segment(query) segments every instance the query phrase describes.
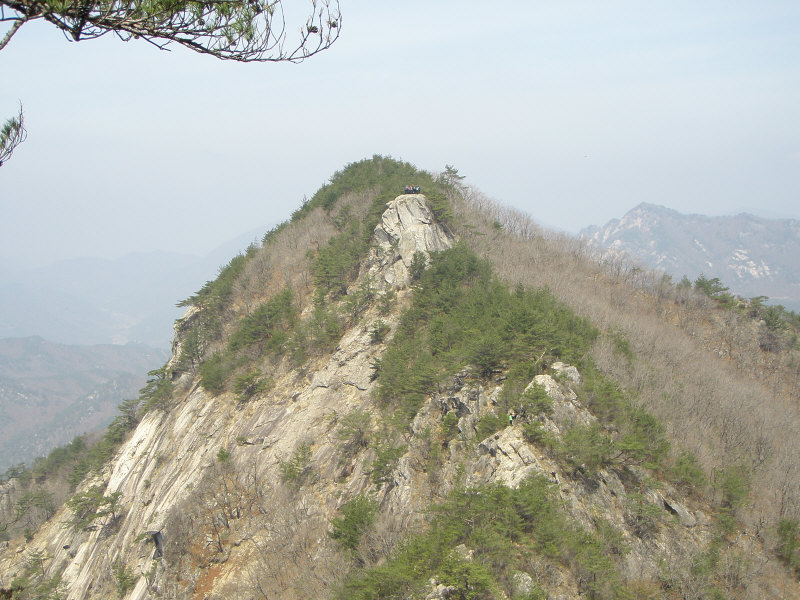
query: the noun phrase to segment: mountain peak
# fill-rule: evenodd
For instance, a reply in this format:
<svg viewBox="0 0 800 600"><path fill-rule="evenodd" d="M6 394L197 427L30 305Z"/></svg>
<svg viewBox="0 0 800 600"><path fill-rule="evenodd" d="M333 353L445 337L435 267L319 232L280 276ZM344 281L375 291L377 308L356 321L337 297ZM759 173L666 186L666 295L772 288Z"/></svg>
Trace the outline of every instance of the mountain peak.
<svg viewBox="0 0 800 600"><path fill-rule="evenodd" d="M664 270L677 279L685 275L693 280L702 274L718 278L736 293L744 297L766 296L787 306L800 307L800 284L795 257L800 254L800 229L794 221L763 219L746 213L730 216L687 215L655 204L641 203L619 219L610 220L605 226L584 229L580 235L601 247L625 252L653 267Z"/></svg>
<svg viewBox="0 0 800 600"><path fill-rule="evenodd" d="M739 373L678 324L687 305L674 286L658 299L671 315L656 312L651 292L585 255L583 246L544 236L521 214L503 209L406 163L376 157L347 166L262 242L234 258L186 302L170 363L152 372L138 399L128 402L99 447L106 456L78 486L65 508L9 525L9 547L0 550L0 584L33 591L59 589L71 600L174 598L398 598L641 597L662 598L708 592L727 597L770 597L770 589L800 595L794 573L769 551L773 547L738 531L774 531L780 513L772 491L785 488L788 504L797 498L792 448L784 442L797 427L773 392L749 393L753 373ZM748 479L755 456L763 458L750 496L743 481L724 496L703 478L707 472ZM25 491L19 478L0 484L0 513L15 516L14 503ZM714 328L723 320L693 311L690 322ZM409 181L420 182L426 194L396 195ZM775 397L774 411L757 412Z"/></svg>
<svg viewBox="0 0 800 600"><path fill-rule="evenodd" d="M663 214L679 214L675 210L656 204L645 202L641 202L627 213L625 214L629 214L633 212L645 212Z"/></svg>
<svg viewBox="0 0 800 600"><path fill-rule="evenodd" d="M374 279L379 279L394 287L402 287L410 283L412 264L416 253L421 252L426 255L447 249L453 245L452 236L437 222L425 196L421 194L403 194L388 202L380 223L374 230L374 237L377 243L376 250L381 256L377 263L378 268L374 267L370 274Z"/></svg>

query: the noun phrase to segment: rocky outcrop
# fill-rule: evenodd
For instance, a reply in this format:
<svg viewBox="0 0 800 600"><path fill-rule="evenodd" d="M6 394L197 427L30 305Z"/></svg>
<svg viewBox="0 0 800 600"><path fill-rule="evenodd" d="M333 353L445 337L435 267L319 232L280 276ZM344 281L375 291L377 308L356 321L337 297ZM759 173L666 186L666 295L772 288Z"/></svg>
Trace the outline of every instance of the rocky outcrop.
<svg viewBox="0 0 800 600"><path fill-rule="evenodd" d="M171 410L148 413L105 470L83 486L102 485L107 495L120 493L119 517L79 532L68 526L72 514L63 509L25 545L19 540L0 556L0 585L10 580L25 567L19 555L37 551L49 556L48 573L61 573L69 600L92 600L114 596L120 590L113 575L122 565L137 581L121 595L130 600L169 597L218 598L282 597L291 598L326 597L347 564L327 533L344 503L364 493L378 503L382 535L364 552L377 562L425 519L425 509L457 486L501 483L515 488L533 474L549 480L564 510L591 532L610 523L629 552L624 559L627 571L637 580L655 577L660 567L654 548L680 555L710 535L710 525L692 503L669 487L644 490L645 470L603 470L590 477L563 467L551 447L529 443L522 423L513 422L481 440L481 418L498 415L505 380L498 372L489 380L464 367L429 396L396 445L397 460L376 477L378 448L388 442L374 395L373 366L397 329L402 309L408 305L411 264L416 253L428 254L449 248L455 241L436 220L422 195L403 195L390 202L374 234L375 243L350 291L369 287L395 291L398 301L388 312L372 304L351 318L335 349L296 368L275 369L273 387L242 403L232 392L212 396L200 385L196 372L176 377ZM543 389L552 402L552 411L535 416L556 443L570 427L597 422L580 400L581 375L575 366L557 362L529 383ZM572 600L583 597L577 577L557 565L547 564L553 598ZM531 594L544 575L534 561L513 575L513 586L519 595ZM343 439L342 424L349 415L360 415L373 444ZM455 587L433 579L421 597L433 600L453 597ZM641 534L641 516L632 512L627 497L641 490L639 502L648 504L648 535ZM193 308L176 329L175 355L181 352L181 336L197 312ZM370 331L377 318L388 325L389 333L378 341ZM453 549L463 561L473 560L473 550L463 544ZM181 577L166 569L183 560ZM670 519L678 520L680 527L663 526Z"/></svg>
<svg viewBox="0 0 800 600"><path fill-rule="evenodd" d="M375 228L374 237L377 243L367 264L370 276L375 280L396 289L406 287L410 281L410 268L415 252L421 252L426 256L431 252L442 251L452 246L454 239L436 220L424 196L420 194L408 194L399 196L388 203L380 224Z"/></svg>
<svg viewBox="0 0 800 600"><path fill-rule="evenodd" d="M480 457L475 465L470 483L476 485L492 482L500 482L511 487L516 487L524 480L536 473L544 473L546 469L522 437L522 430L518 427L508 427L479 443L478 450Z"/></svg>
<svg viewBox="0 0 800 600"><path fill-rule="evenodd" d="M80 532L69 527L70 511L63 508L25 547L51 556L50 573L61 572L69 600L105 598L114 593L112 565L124 564L138 581L126 595L129 600L144 600L157 590L165 594L165 563L153 543L157 536L168 549L176 536L188 533L176 531L175 511L208 492L208 473L214 471L220 448L231 453L230 471L245 475L239 480L265 482L247 491L258 495L262 512L276 510L270 518L243 520L220 559L229 564L258 564L258 555L280 556L299 545L315 549L308 566L323 558L328 527L340 504L369 487L371 452L360 450L353 456L343 457L337 433L338 419L356 410L371 410L372 364L386 346L370 339L369 325L379 316L372 307L345 332L334 352L315 363L307 374L293 371L283 374L269 393L258 396L242 407L229 392L213 397L189 374L176 377L173 407L168 413L149 412L104 471L84 486L103 485L106 496L120 492L120 518ZM435 220L423 195L405 195L390 202L375 232L375 247L353 288L368 280L403 293L410 279L408 270L416 252L427 254L449 248L454 241ZM288 501L283 495L281 465L290 462L302 445L310 449L309 477L299 482ZM214 590L235 589L243 577L241 570L218 567L209 585ZM0 556L0 581L9 581L25 567L12 550L25 548L20 545ZM294 543L270 533L298 519L297 506L303 507L303 541ZM192 307L177 326L172 358L168 366L176 370L186 328L198 312ZM385 500L395 505L389 511L402 516L415 501L401 494ZM393 330L401 303L392 314L380 316Z"/></svg>

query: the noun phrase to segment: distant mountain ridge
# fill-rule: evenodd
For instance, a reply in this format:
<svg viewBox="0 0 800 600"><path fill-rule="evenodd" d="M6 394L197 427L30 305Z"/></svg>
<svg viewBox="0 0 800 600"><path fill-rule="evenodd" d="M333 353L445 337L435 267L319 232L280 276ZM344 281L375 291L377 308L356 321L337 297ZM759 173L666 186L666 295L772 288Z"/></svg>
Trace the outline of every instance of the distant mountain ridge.
<svg viewBox="0 0 800 600"><path fill-rule="evenodd" d="M744 213L731 216L708 216L693 214L683 214L665 207L643 202L619 219L614 219L602 226L589 227L580 232L580 236L603 248L623 251L641 260L651 267L663 270L677 278L685 275L694 281L700 274L718 278L735 293L743 297L768 296L773 303L779 303L791 309L800 309L800 267L797 260L800 255L800 221L792 219L767 219Z"/></svg>
<svg viewBox="0 0 800 600"><path fill-rule="evenodd" d="M173 337L173 323L186 310L175 305L193 293L208 279L213 279L232 256L263 236L267 225L236 237L203 257L167 252L132 253L117 259L90 258L68 259L35 269L21 270L6 260L0 260L0 473L15 463L28 462L79 435L104 429L117 413L117 406L125 399L136 397L146 380L146 373L164 363Z"/></svg>

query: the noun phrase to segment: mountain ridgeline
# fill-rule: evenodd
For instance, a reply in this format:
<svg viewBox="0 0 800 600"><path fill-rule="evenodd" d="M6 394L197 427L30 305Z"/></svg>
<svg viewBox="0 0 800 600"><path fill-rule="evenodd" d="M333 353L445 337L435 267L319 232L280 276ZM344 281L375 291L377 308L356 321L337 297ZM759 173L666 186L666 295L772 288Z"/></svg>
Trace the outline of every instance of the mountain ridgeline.
<svg viewBox="0 0 800 600"><path fill-rule="evenodd" d="M591 227L582 231L580 235L600 247L630 253L652 268L661 269L678 279L685 275L693 281L702 274L709 278L718 278L736 294L747 298L763 296L792 310L800 309L800 281L796 259L800 251L800 222L792 219L765 219L744 213L733 216L716 216L688 215L660 206L643 203L626 213L621 219L615 219L601 227Z"/></svg>
<svg viewBox="0 0 800 600"><path fill-rule="evenodd" d="M777 343L763 348L764 322L625 262L597 263L579 241L541 230L527 216L499 206L463 184L455 168L436 176L399 161L377 156L346 166L281 225L230 263L185 302L169 361L151 374L138 399L127 403L102 442L103 452L73 471L71 495L63 506L38 507L51 479L10 472L0 490L0 516L7 547L0 556L0 586L17 598L237 599L268 598L569 599L800 598L800 460L792 437L800 420L796 333L790 326L772 331ZM409 184L421 186L420 194L400 194Z"/></svg>

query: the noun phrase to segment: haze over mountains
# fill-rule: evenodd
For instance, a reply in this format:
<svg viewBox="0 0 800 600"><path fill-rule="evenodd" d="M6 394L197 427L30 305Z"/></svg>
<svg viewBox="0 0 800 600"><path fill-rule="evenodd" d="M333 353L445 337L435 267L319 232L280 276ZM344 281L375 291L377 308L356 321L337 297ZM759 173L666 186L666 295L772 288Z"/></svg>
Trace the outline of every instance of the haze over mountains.
<svg viewBox="0 0 800 600"><path fill-rule="evenodd" d="M797 259L800 255L800 221L789 219L767 219L744 213L732 216L706 216L693 214L687 215L658 205L642 203L627 213L620 219L613 219L603 226L589 227L579 233L601 247L627 252L652 267L664 270L677 279L685 275L693 282L701 273L710 278L717 277L735 293L743 297L769 296L771 303L779 303L790 309L800 310L800 268Z"/></svg>
<svg viewBox="0 0 800 600"><path fill-rule="evenodd" d="M104 429L117 413L117 407L124 399L136 398L150 371L165 363L173 336L173 324L185 309L176 307L177 302L193 294L206 280L215 278L219 268L269 228L264 227L242 234L202 257L167 252L135 253L118 259L84 258L60 261L37 269L13 270L7 259L0 270L0 472L21 462L28 463L79 435Z"/></svg>
<svg viewBox="0 0 800 600"><path fill-rule="evenodd" d="M172 337L172 324L185 310L174 305L200 288L204 282L215 277L220 267L262 235L269 227L265 226L242 234L202 257L163 251L130 254L114 260L99 258L82 258L59 261L41 268L12 271L7 265L0 275L0 338L21 337L38 335L52 342L68 344L122 344L134 342L168 350Z"/></svg>

